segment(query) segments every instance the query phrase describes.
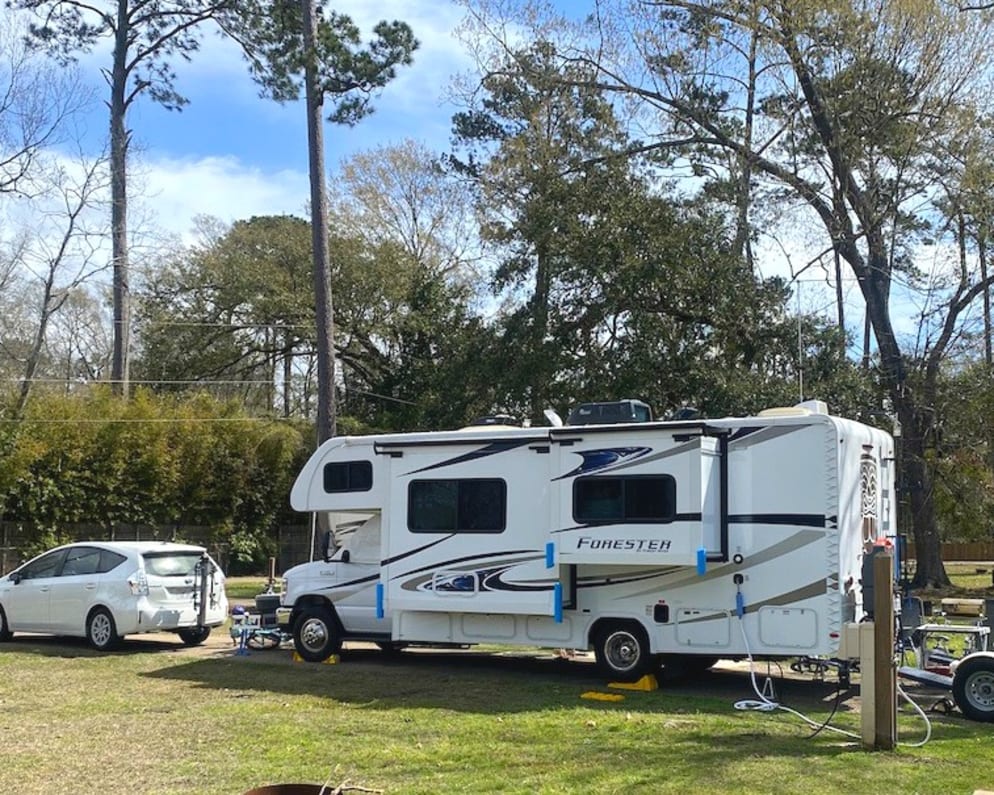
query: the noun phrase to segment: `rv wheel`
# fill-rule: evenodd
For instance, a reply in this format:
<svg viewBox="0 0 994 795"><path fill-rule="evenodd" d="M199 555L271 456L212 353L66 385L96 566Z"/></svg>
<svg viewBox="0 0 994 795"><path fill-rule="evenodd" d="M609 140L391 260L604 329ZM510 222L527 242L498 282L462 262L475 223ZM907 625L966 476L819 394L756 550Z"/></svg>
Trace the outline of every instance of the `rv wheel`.
<svg viewBox="0 0 994 795"><path fill-rule="evenodd" d="M994 722L994 656L979 655L964 659L956 669L952 686L952 691L955 703L967 718L983 722Z"/></svg>
<svg viewBox="0 0 994 795"><path fill-rule="evenodd" d="M324 607L312 606L304 609L295 624L293 635L295 649L301 658L310 662L322 662L341 649L341 639L336 618L331 611Z"/></svg>
<svg viewBox="0 0 994 795"><path fill-rule="evenodd" d="M603 674L611 679L630 682L636 681L651 671L654 661L650 652L648 639L644 629L637 622L631 621L611 623L599 630L595 638L594 647L597 664Z"/></svg>

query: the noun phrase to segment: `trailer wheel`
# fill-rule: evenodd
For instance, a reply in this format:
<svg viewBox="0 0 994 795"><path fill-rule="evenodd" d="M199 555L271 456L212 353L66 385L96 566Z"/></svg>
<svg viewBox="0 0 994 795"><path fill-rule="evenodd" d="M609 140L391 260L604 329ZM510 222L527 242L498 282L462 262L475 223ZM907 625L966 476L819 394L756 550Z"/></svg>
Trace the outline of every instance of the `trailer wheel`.
<svg viewBox="0 0 994 795"><path fill-rule="evenodd" d="M953 679L952 690L955 703L967 718L983 722L994 722L994 656L977 656L963 660L957 668Z"/></svg>
<svg viewBox="0 0 994 795"><path fill-rule="evenodd" d="M594 642L594 648L597 665L603 674L609 678L617 681L634 682L652 670L654 660L650 652L648 637L641 625L633 621L619 621L609 623L597 632Z"/></svg>
<svg viewBox="0 0 994 795"><path fill-rule="evenodd" d="M293 634L294 646L300 657L308 662L321 662L339 651L342 643L336 618L328 608L317 606L312 606L304 609L295 624Z"/></svg>

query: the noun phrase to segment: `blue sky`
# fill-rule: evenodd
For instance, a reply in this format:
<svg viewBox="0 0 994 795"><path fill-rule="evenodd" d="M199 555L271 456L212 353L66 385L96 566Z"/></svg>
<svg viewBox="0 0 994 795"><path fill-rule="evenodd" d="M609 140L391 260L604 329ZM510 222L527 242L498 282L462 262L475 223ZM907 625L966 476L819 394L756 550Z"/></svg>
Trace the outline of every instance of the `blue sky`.
<svg viewBox="0 0 994 795"><path fill-rule="evenodd" d="M129 112L128 123L133 132L132 191L144 216L158 229L185 236L190 233L194 216L208 213L228 222L260 213L305 213L308 196L306 130L302 103L279 104L260 97L235 46L209 33L191 63L177 63L177 89L191 101L181 112L167 111L142 96ZM439 152L447 149L454 106L445 101L454 74L470 69L471 60L453 33L463 16L463 10L449 0L381 0L374 4L359 0L338 0L333 8L354 18L366 39L376 21L399 19L409 23L420 43L413 65L400 70L397 78L374 100L375 112L354 127L325 124L326 167L333 174L341 160L359 151L415 138ZM79 63L84 80L93 86L97 100L86 122L88 140L95 149L105 140L107 91L99 72L109 61L109 52L104 49L83 57Z"/></svg>

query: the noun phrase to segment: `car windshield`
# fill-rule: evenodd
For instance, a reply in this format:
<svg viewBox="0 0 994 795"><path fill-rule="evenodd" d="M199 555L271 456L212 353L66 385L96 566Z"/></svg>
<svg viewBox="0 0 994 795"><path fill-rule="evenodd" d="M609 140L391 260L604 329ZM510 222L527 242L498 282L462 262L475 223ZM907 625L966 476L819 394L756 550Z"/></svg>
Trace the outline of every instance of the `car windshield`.
<svg viewBox="0 0 994 795"><path fill-rule="evenodd" d="M149 575L168 577L172 576L181 577L193 575L197 564L201 558L201 553L196 551L186 551L182 552L165 552L147 553L143 555L146 571Z"/></svg>

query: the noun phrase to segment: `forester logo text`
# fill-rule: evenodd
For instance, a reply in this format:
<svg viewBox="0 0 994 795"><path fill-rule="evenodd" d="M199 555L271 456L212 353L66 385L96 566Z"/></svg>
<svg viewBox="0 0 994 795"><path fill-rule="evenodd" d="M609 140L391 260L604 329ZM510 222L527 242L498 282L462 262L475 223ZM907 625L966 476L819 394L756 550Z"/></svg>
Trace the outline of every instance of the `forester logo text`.
<svg viewBox="0 0 994 795"><path fill-rule="evenodd" d="M624 551L643 553L654 552L668 552L672 541L668 539L603 539L586 536L580 538L577 542L577 550Z"/></svg>

